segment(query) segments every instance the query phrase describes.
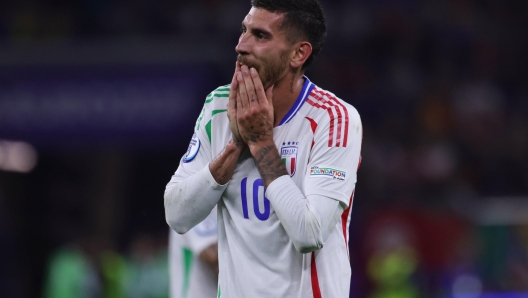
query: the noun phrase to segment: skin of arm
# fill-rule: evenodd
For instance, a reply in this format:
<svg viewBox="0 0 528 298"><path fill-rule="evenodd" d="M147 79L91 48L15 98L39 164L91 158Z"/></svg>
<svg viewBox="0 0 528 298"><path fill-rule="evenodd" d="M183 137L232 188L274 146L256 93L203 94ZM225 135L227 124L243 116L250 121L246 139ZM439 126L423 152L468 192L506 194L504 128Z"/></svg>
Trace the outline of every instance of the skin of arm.
<svg viewBox="0 0 528 298"><path fill-rule="evenodd" d="M218 244L214 243L202 250L199 255L200 260L204 262L214 275L218 278L219 271L218 258Z"/></svg>

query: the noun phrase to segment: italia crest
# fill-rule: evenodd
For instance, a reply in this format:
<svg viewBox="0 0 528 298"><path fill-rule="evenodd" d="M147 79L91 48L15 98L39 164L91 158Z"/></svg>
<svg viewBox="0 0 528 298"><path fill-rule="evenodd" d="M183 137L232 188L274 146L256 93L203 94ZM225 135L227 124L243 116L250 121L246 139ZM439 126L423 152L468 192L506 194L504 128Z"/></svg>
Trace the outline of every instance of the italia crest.
<svg viewBox="0 0 528 298"><path fill-rule="evenodd" d="M291 177L295 174L296 170L297 159L298 147L299 142L283 142L280 152L282 161L285 165L287 169L287 170Z"/></svg>

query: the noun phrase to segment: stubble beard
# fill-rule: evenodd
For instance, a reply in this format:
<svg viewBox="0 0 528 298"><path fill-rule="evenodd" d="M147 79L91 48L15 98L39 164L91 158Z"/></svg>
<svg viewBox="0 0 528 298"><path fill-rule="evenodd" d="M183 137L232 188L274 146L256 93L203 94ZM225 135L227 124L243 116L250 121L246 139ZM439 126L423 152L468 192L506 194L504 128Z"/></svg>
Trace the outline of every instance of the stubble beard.
<svg viewBox="0 0 528 298"><path fill-rule="evenodd" d="M238 54L237 59L238 62L245 65L249 68L253 67L257 70L263 85L265 89L277 83L287 66L285 54L281 54L278 59L259 61L250 61L246 56Z"/></svg>

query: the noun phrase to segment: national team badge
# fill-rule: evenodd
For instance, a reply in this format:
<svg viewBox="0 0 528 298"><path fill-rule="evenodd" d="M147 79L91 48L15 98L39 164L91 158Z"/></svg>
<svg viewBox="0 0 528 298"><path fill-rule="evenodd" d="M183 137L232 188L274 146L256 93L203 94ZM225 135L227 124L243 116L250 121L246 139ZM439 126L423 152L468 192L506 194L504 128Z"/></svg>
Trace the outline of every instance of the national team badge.
<svg viewBox="0 0 528 298"><path fill-rule="evenodd" d="M280 152L281 152L281 158L286 167L288 172L289 172L291 177L295 174L296 170L297 159L298 147L299 142L283 142Z"/></svg>

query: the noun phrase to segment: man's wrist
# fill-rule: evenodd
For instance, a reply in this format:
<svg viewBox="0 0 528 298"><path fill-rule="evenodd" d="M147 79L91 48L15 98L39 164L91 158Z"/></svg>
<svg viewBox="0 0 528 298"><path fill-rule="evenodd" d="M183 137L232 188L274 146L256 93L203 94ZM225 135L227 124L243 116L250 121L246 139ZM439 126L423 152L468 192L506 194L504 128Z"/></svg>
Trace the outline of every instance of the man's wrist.
<svg viewBox="0 0 528 298"><path fill-rule="evenodd" d="M257 154L262 151L262 149L267 148L271 149L272 147L276 148L276 146L272 139L268 141L252 142L247 145L249 148L252 155L252 156L256 157Z"/></svg>
<svg viewBox="0 0 528 298"><path fill-rule="evenodd" d="M288 175L287 169L281 159L275 143L271 140L272 141L266 141L255 143L249 144L249 148L254 159L265 187L266 187L273 181L277 178L283 175Z"/></svg>
<svg viewBox="0 0 528 298"><path fill-rule="evenodd" d="M210 172L216 183L220 185L224 185L228 183L231 178L237 163L237 161L240 157L244 149L237 147L234 142L231 138L227 144L222 151L213 161L209 163L209 168Z"/></svg>
<svg viewBox="0 0 528 298"><path fill-rule="evenodd" d="M227 150L230 152L237 152L241 153L247 146L244 142L237 140L234 138L232 138L228 143L226 147L226 151Z"/></svg>
<svg viewBox="0 0 528 298"><path fill-rule="evenodd" d="M237 148L242 150L243 151L247 146L247 144L241 139L239 139L233 136L229 143L233 143Z"/></svg>

